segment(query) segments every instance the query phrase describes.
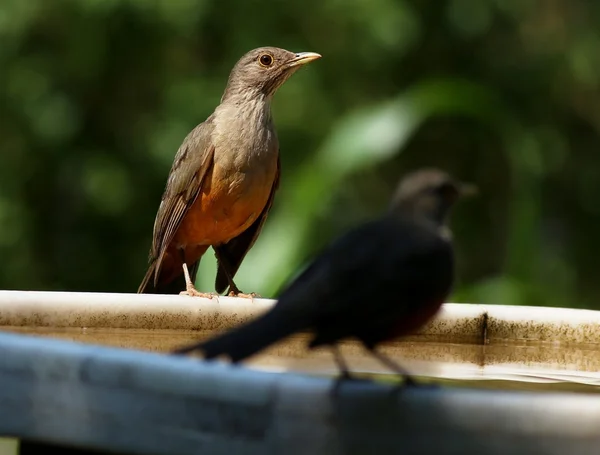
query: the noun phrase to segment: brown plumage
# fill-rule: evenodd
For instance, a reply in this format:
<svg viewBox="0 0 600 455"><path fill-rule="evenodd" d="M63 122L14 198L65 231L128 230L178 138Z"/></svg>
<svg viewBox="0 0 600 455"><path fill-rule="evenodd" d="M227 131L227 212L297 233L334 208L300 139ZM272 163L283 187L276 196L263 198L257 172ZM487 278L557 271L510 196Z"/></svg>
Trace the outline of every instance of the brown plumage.
<svg viewBox="0 0 600 455"><path fill-rule="evenodd" d="M380 218L357 227L334 242L319 255L306 270L283 291L277 303L268 312L251 322L208 340L179 350L179 354L200 350L208 360L223 354L235 362L246 359L275 342L300 330L310 330L315 334L309 344L310 348L325 345L332 347L342 373L348 376L348 371L336 347L337 343L346 338L356 337L373 355L398 372L402 372L400 367L376 351L378 343L414 332L434 316L451 291L454 275L454 260L449 231L445 224L450 208L459 196L471 192L473 187L456 182L444 172L432 168L410 174L402 181L388 211Z"/></svg>
<svg viewBox="0 0 600 455"><path fill-rule="evenodd" d="M301 66L320 57L314 53L294 53L274 47L265 47L250 51L238 61L231 72L221 103L207 120L192 130L182 143L175 157L155 221L149 268L138 290L139 293L178 293L184 289L186 294L213 297L199 292L193 286L200 259L209 246L213 246L218 262L218 269L215 287L220 294L228 287L232 294L242 296L233 279L243 259L256 240L269 213L279 182L280 172L279 145L271 114L271 100L278 88ZM189 280L183 275L189 269Z"/></svg>

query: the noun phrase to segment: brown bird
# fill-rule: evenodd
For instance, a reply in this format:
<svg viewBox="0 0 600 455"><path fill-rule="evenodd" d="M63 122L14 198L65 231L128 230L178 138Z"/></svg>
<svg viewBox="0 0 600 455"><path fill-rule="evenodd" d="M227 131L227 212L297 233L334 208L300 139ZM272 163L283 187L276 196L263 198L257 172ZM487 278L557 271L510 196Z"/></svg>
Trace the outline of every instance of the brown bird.
<svg viewBox="0 0 600 455"><path fill-rule="evenodd" d="M309 330L315 332L308 348L326 345L331 347L343 377L349 377L349 370L336 346L342 339L355 337L376 357L387 366L408 379L402 368L376 350L378 343L415 332L435 315L451 291L454 277L454 259L450 233L446 223L450 208L459 196L475 192L475 187L455 181L447 174L437 169L425 169L410 174L401 182L388 211L380 218L360 226L341 237L320 254L304 272L283 291L278 301L267 313L248 323L207 341L180 349L174 353L181 354L201 350L207 360L224 354L234 362L244 360L273 343L298 331Z"/></svg>
<svg viewBox="0 0 600 455"><path fill-rule="evenodd" d="M175 157L155 220L149 267L137 293L176 293L185 288L184 294L211 298L215 294L198 292L193 285L201 256L212 246L218 261L218 271L215 285L217 293L223 293L229 285L230 295L251 296L240 292L233 279L245 256L258 237L271 207L280 179L279 145L271 113L271 101L278 88L301 66L322 56L311 52L295 53L275 47L263 47L248 52L234 66L220 104L209 118L192 130L182 143Z"/></svg>

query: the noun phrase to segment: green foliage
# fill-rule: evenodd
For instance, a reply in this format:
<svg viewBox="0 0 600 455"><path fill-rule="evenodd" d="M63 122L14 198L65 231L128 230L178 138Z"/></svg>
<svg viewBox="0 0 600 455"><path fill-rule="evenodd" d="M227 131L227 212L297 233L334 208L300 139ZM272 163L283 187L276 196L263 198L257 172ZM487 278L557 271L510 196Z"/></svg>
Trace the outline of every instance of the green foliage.
<svg viewBox="0 0 600 455"><path fill-rule="evenodd" d="M600 156L597 152L600 127L600 5L583 1L435 0L315 1L214 2L183 0L6 0L0 4L0 251L3 259L0 288L134 292L144 273L153 221L175 151L188 131L207 117L219 101L230 68L245 51L264 44L319 52L325 57L297 73L276 95L274 113L281 144L283 171L281 188L265 230L239 271L239 287L271 297L318 249L344 230L383 211L400 175L420 166L440 166L481 187L479 198L459 205L453 219L460 278L454 298L458 301L599 308L600 285L595 270L600 220ZM215 260L209 253L202 261L198 282L202 289L213 290Z"/></svg>

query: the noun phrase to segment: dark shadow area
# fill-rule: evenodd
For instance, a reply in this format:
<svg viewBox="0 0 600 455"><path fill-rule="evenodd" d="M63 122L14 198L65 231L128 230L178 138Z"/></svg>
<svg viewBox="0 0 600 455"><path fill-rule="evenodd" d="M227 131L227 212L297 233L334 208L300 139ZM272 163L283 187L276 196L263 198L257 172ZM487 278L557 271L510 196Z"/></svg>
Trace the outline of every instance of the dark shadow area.
<svg viewBox="0 0 600 455"><path fill-rule="evenodd" d="M84 448L78 448L55 444L50 444L42 442L36 442L28 440L23 442L23 439L20 443L20 448L17 455L44 455L53 453L65 455L99 455L103 454L118 455L135 455L131 452L117 452L102 450L95 450Z"/></svg>

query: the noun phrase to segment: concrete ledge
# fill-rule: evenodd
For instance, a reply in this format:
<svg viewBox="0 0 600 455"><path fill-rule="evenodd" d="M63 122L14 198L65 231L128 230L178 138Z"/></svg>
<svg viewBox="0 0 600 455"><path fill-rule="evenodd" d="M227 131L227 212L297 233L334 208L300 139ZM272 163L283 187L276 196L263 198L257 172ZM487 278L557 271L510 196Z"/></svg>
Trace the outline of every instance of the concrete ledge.
<svg viewBox="0 0 600 455"><path fill-rule="evenodd" d="M0 335L0 435L129 453L164 454L313 454L317 455L411 453L415 455L437 453L468 455L486 453L579 455L596 453L600 442L600 396L581 394L545 394L458 389L409 389L393 393L390 387L368 383L346 384L334 395L330 380L291 375L281 375L249 370L245 368L148 353L9 334Z"/></svg>
<svg viewBox="0 0 600 455"><path fill-rule="evenodd" d="M219 331L233 327L266 311L276 301L267 299L251 299L223 297L208 299L179 296L91 293L16 291L0 291L0 326L11 327L39 327L187 330ZM458 343L484 344L493 340L556 342L563 343L600 344L600 312L587 310L552 308L491 305L455 304L447 303L435 320L422 330L415 338L422 341L440 341ZM383 295L371 298L389 298Z"/></svg>
<svg viewBox="0 0 600 455"><path fill-rule="evenodd" d="M272 305L273 301L262 299L249 299L222 297L212 299L194 298L185 296L95 293L18 291L0 291L0 326L29 327L68 327L142 329L199 330L214 330L232 327L255 316Z"/></svg>
<svg viewBox="0 0 600 455"><path fill-rule="evenodd" d="M568 382L588 386L600 385L600 312L554 308L541 308L462 304L446 304L437 318L417 334L382 346L383 351L400 363L414 375L443 380L480 381L500 380L534 384ZM163 296L122 294L0 291L0 330L131 349L165 352L229 328L255 317L276 302L268 299L215 298L211 300L179 296ZM265 370L323 375L337 374L329 350L306 351L307 334L297 334L267 349L247 362L248 366ZM353 371L371 374L386 374L390 371L368 356L358 343L350 340L340 346Z"/></svg>

